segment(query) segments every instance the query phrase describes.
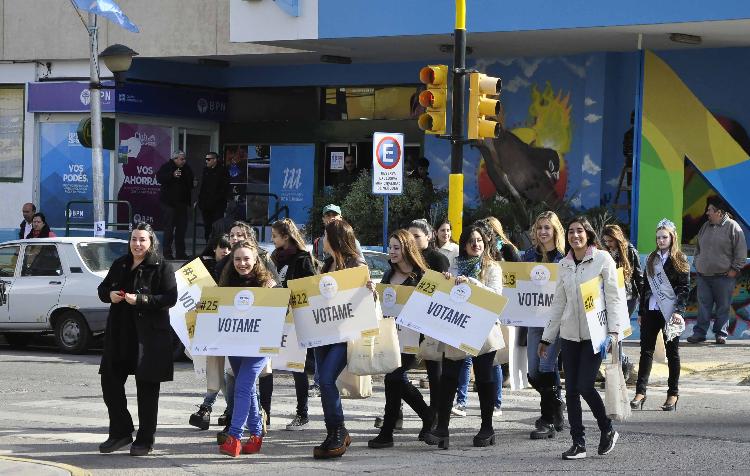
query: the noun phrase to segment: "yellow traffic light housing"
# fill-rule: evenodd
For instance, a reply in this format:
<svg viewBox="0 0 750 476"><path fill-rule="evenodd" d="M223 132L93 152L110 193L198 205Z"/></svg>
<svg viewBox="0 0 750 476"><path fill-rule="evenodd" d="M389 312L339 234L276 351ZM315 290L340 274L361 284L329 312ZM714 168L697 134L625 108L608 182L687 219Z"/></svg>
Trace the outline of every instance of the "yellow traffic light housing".
<svg viewBox="0 0 750 476"><path fill-rule="evenodd" d="M446 128L446 122L448 67L445 65L428 65L420 70L420 81L427 86L427 89L421 92L419 96L419 101L420 105L426 108L426 112L420 115L418 119L418 124L419 128L429 134L445 134Z"/></svg>
<svg viewBox="0 0 750 476"><path fill-rule="evenodd" d="M500 115L502 110L499 99L492 99L487 97L488 95L497 96L501 93L502 81L500 78L491 77L481 73L470 73L470 90L468 118L468 139L477 139L494 138L498 136L502 128L500 121L486 119L487 116L496 117Z"/></svg>

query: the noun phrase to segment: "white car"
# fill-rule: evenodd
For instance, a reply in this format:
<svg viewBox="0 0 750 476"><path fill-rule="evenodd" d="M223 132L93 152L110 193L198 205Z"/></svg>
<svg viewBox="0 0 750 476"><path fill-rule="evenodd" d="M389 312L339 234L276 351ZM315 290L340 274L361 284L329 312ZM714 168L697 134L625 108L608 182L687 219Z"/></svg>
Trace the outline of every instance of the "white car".
<svg viewBox="0 0 750 476"><path fill-rule="evenodd" d="M33 335L52 333L59 348L66 353L84 353L88 348L94 335L104 333L109 305L101 302L98 296L97 289L115 259L127 253L129 242L117 239L82 237L27 239L0 243L0 331L12 347L21 347L26 345Z"/></svg>

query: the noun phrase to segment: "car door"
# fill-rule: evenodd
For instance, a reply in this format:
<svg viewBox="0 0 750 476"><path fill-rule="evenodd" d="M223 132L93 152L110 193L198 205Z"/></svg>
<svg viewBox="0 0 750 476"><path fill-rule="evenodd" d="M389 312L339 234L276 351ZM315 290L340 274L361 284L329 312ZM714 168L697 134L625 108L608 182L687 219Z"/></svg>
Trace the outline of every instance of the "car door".
<svg viewBox="0 0 750 476"><path fill-rule="evenodd" d="M57 247L54 243L27 243L24 247L20 272L13 284L9 297L9 304L10 322L22 324L24 328L33 329L39 329L48 328L48 316L51 310L56 306L65 281L65 274Z"/></svg>
<svg viewBox="0 0 750 476"><path fill-rule="evenodd" d="M9 306L8 297L16 275L16 271L20 252L20 245L9 245L0 247L0 324L9 322Z"/></svg>

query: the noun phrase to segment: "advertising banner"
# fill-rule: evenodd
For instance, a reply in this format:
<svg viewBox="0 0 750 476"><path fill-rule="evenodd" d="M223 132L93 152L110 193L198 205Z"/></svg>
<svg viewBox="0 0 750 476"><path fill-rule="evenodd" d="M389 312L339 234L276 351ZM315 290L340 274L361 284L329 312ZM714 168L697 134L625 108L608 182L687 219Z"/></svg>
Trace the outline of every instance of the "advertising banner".
<svg viewBox="0 0 750 476"><path fill-rule="evenodd" d="M376 289L380 298L383 315L389 317L397 318L406 303L413 293L415 287L386 284L377 284ZM403 326L397 324L397 329L400 349L403 354L418 354L419 346L420 333Z"/></svg>
<svg viewBox="0 0 750 476"><path fill-rule="evenodd" d="M545 327L549 321L550 317L549 313L554 294L559 271L559 264L553 263L502 262L503 276L503 295L509 300L500 317L500 322L505 325L535 327Z"/></svg>
<svg viewBox="0 0 750 476"><path fill-rule="evenodd" d="M302 144L298 145L271 145L270 160L270 182L272 190L279 196L279 207L288 206L288 216L296 223L306 223L309 215L309 207L313 200L313 191L315 156L315 146L311 144ZM276 213L274 200L269 200L268 209L268 216L271 217Z"/></svg>
<svg viewBox="0 0 750 476"><path fill-rule="evenodd" d="M172 146L171 128L167 127L139 124L119 123L119 146L124 150L127 146L127 161L122 166L124 179L117 196L118 200L125 200L131 203L133 214L133 223L144 222L149 224L157 230L161 230L159 197L160 185L156 178L157 170L170 158ZM118 222L127 222L126 208L121 206L118 210Z"/></svg>
<svg viewBox="0 0 750 476"><path fill-rule="evenodd" d="M440 273L428 270L401 311L396 323L434 338L474 356L478 354L508 300L503 296L471 284L465 283L455 286L455 280L446 278Z"/></svg>
<svg viewBox="0 0 750 476"><path fill-rule="evenodd" d="M93 180L91 150L81 146L76 133L78 122L65 122L61 123L40 123L40 205L38 210L44 213L50 227L66 227L65 207L68 202L74 200L93 200ZM91 204L73 204L71 212L71 222L93 223L93 208ZM109 197L110 155L106 150L103 159L104 195L105 199Z"/></svg>
<svg viewBox="0 0 750 476"><path fill-rule="evenodd" d="M299 346L292 313L288 312L286 317L284 327L279 354L272 359L272 368L276 370L283 370L295 372L304 372L306 357L307 353L306 349Z"/></svg>
<svg viewBox="0 0 750 476"><path fill-rule="evenodd" d="M291 302L299 345L304 348L317 347L324 345L349 341L362 337L373 337L379 333L375 304L372 293L366 286L369 276L368 268L362 266L289 281L287 285L291 291Z"/></svg>
<svg viewBox="0 0 750 476"><path fill-rule="evenodd" d="M284 288L261 288L216 287L204 289L197 313L194 335L192 339L190 350L194 355L236 356L274 356L279 354L285 320L289 302L289 290Z"/></svg>

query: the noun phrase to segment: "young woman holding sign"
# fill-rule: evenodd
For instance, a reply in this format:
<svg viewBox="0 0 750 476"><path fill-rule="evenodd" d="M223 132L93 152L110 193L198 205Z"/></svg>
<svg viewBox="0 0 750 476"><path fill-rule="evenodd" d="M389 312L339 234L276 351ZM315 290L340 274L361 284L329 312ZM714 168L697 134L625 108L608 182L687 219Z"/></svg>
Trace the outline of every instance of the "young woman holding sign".
<svg viewBox="0 0 750 476"><path fill-rule="evenodd" d="M446 279L454 279L456 284L470 283L500 294L502 290L502 271L500 265L492 259L489 253L490 242L483 228L475 223L462 233L459 245L460 253L449 272L444 273ZM480 403L481 417L481 428L473 440L473 445L479 448L495 444L495 436L492 421L496 396L496 377L493 366L500 330L499 325L495 325L477 357L472 358ZM425 435L424 440L427 444L436 445L443 449L449 448L449 421L454 398L457 391L459 375L465 356L453 361L444 357L442 363L442 375L438 400L438 419L436 428Z"/></svg>
<svg viewBox="0 0 750 476"><path fill-rule="evenodd" d="M287 218L272 223L272 240L276 248L271 254L271 258L277 269L283 287L287 287L287 281L291 279L297 279L315 275L317 262L307 250L304 239L296 225L291 219ZM303 372L292 372L297 400L296 416L290 423L286 425L286 429L292 431L303 430L309 424L308 411L308 405L309 383L307 373ZM308 348L308 354L312 355L312 350Z"/></svg>
<svg viewBox="0 0 750 476"><path fill-rule="evenodd" d="M344 417L339 390L336 385L336 380L346 366L347 362L347 342L334 343L314 348L315 357L320 379L321 398L327 432L325 440L319 445L314 448L313 456L317 459L328 459L342 456L351 442L351 438L344 424ZM323 244L325 252L329 254L323 265L321 272L325 273L367 265L363 258L357 251L355 235L351 225L342 219L330 221L325 227L325 231Z"/></svg>
<svg viewBox="0 0 750 476"><path fill-rule="evenodd" d="M529 434L531 439L553 438L556 433L563 430L564 420L560 388L560 377L557 363L560 350L560 344L559 337L554 339L549 347L545 358L540 358L537 351L545 327L528 327L527 336L528 381L540 395L541 417L534 422L536 429ZM565 247L565 232L557 215L551 211L545 211L538 215L532 227L532 238L534 246L525 251L523 258L523 262L557 263L563 258Z"/></svg>
<svg viewBox="0 0 750 476"><path fill-rule="evenodd" d="M219 447L219 452L236 458L240 453L247 454L259 453L262 445L262 424L256 391L256 380L266 364L267 357L240 357L230 356L229 360L235 376L234 399L234 408L226 439ZM248 241L242 241L235 244L229 257L230 262L222 272L218 286L235 287L273 287L277 284L258 256L257 246ZM251 434L245 443L241 442L245 425Z"/></svg>
<svg viewBox="0 0 750 476"><path fill-rule="evenodd" d="M419 434L419 440L423 440L425 435L431 428L433 417L421 393L409 380L406 373L415 360L415 355L401 353L402 366L388 374L384 376L385 392L385 414L380 432L377 437L368 442L368 447L376 449L393 447L393 432L399 415L401 399L407 403L417 414L422 420L422 428ZM381 283L405 286L416 286L421 279L427 267L412 235L405 230L398 230L389 236L389 260L391 267L383 276Z"/></svg>
<svg viewBox="0 0 750 476"><path fill-rule="evenodd" d="M605 455L613 450L619 435L612 427L611 419L607 415L603 401L595 387L595 379L604 355L610 350L612 341L616 342L620 326L620 320L616 318L607 319L606 326L607 336L601 346L603 350L594 352L586 314L580 289L580 285L598 277L602 277L605 308L612 312L622 305L618 292L616 265L610 254L599 249L599 240L588 219L580 215L568 225L567 236L571 251L560 262L560 269L550 313L552 318L545 329L538 348L539 359L550 359L552 343L559 337L566 379L565 383L568 418L571 428L570 432L573 440L571 448L562 454L562 459L581 459L586 457L585 435L582 421L581 396L586 401L597 421L601 434L598 455Z"/></svg>
<svg viewBox="0 0 750 476"><path fill-rule="evenodd" d="M631 408L642 408L646 400L646 391L652 364L656 340L660 330L665 330L664 338L669 371L667 399L661 408L665 411L676 410L679 396L678 387L680 372L679 337L684 327L683 317L689 292L689 263L680 248L674 223L664 218L657 226L656 235L656 250L649 255L646 267L647 284L644 285L638 315L638 323L641 329L641 350L636 393L631 403ZM669 322L664 318L670 316Z"/></svg>
<svg viewBox="0 0 750 476"><path fill-rule="evenodd" d="M131 233L128 254L118 258L114 261L107 275L98 287L100 301L111 304L107 321L103 352L100 367L102 392L109 416L109 438L99 446L100 453L111 453L131 443L130 454L134 456L144 456L152 451L157 423L158 403L161 382L173 380L172 336L168 311L177 302L177 287L174 273L159 255L157 239L151 225L139 222ZM125 383L129 375L134 375L137 391L139 429L134 443L132 436L134 429L125 394Z"/></svg>

